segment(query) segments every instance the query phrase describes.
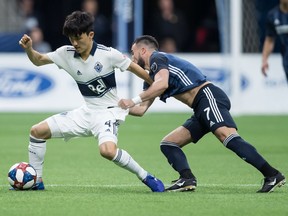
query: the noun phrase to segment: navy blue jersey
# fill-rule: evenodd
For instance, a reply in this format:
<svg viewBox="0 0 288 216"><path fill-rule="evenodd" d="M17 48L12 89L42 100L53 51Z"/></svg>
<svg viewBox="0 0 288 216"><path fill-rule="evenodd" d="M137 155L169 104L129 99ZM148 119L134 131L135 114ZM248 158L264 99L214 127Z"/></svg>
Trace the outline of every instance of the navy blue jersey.
<svg viewBox="0 0 288 216"><path fill-rule="evenodd" d="M156 52L156 51L151 54L150 60L150 70L149 74L153 81L155 76L161 69L167 69L169 72L169 87L165 91L160 97L160 100L166 102L166 99L170 97L184 92L199 86L205 82L206 78L199 69L189 62L185 60L179 58L173 55L161 52ZM148 89L148 85L146 82L144 85L144 89Z"/></svg>
<svg viewBox="0 0 288 216"><path fill-rule="evenodd" d="M279 37L281 44L281 51L282 55L288 57L287 55L288 51L288 13L282 13L279 6L277 6L268 12L266 23L266 35L272 37Z"/></svg>

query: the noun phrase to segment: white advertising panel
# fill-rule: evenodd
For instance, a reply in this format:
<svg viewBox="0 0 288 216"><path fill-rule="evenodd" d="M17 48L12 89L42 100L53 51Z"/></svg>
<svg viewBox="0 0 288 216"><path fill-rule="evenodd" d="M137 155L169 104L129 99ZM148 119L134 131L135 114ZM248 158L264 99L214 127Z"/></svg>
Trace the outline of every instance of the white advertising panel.
<svg viewBox="0 0 288 216"><path fill-rule="evenodd" d="M232 69L236 67L231 67L229 58L224 58L219 54L214 54L208 55L202 54L184 55L176 54L191 62L201 69L208 79L223 89L229 96L232 102L232 113L237 114L288 114L288 87L282 66L280 55L272 55L269 61L270 65L269 75L266 79L260 72L261 60L261 55L241 55L237 61L237 72ZM54 64L37 67L32 64L25 54L6 54L4 53L0 55L0 111L5 112L37 112L50 111L54 112L69 110L80 106L83 102L76 83L65 71L61 70ZM125 98L135 96L141 92L143 83L141 79L127 72L116 71L119 98ZM190 108L170 97L165 104L157 99L155 103L151 107L150 111L192 112ZM237 82L235 84L235 75Z"/></svg>
<svg viewBox="0 0 288 216"><path fill-rule="evenodd" d="M280 55L272 55L269 59L269 65L268 76L264 77L261 73L260 67L261 65L261 57L258 55L244 55L239 62L239 69L241 82L240 91L240 98L233 98L234 100L238 100L238 108L242 114L248 114L288 114L288 83L286 79L284 70L282 66L282 60Z"/></svg>
<svg viewBox="0 0 288 216"><path fill-rule="evenodd" d="M38 67L34 66L24 54L0 54L0 111L4 111L13 112L13 111L24 112L63 111L73 109L79 106L84 102L75 81L64 70L60 70L55 64L51 64ZM119 94L123 97L128 97L128 89L127 82L129 73L117 71L118 89Z"/></svg>

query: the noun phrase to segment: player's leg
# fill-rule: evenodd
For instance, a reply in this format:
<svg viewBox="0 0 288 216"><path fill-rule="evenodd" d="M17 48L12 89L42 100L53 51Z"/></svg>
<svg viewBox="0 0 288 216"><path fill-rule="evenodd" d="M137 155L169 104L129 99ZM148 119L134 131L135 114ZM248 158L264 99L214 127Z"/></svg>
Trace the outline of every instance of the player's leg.
<svg viewBox="0 0 288 216"><path fill-rule="evenodd" d="M46 140L52 138L63 138L66 140L76 136L87 136L92 134L87 134L87 126L85 116L86 111L82 108L71 111L62 113L54 115L48 118L36 125L32 126L30 133L29 152L29 163L34 167L37 172L37 182L36 187L33 188L36 190L44 190L44 185L42 181L43 173L43 169L44 159L46 151Z"/></svg>
<svg viewBox="0 0 288 216"><path fill-rule="evenodd" d="M100 154L105 158L112 161L117 165L133 173L145 184L154 192L164 192L164 186L161 181L150 174L137 163L128 152L124 150L117 147L117 133L119 124L117 120L109 120L102 124L100 132L98 136Z"/></svg>
<svg viewBox="0 0 288 216"><path fill-rule="evenodd" d="M201 126L194 116L189 119L181 126L177 128L162 139L160 146L161 150L167 159L169 164L173 167L173 169L179 173L179 179L173 182L173 184L169 187L165 189L168 191L192 191L196 189L197 183L196 178L192 172L189 164L185 154L184 153L181 148L188 144L188 143L192 142L196 143L199 139L207 133ZM193 132L193 137L191 135Z"/></svg>
<svg viewBox="0 0 288 216"><path fill-rule="evenodd" d="M236 154L242 159L253 166L262 173L265 179L263 187L257 192L272 192L276 186L282 186L285 182L285 178L278 170L273 167L257 152L256 148L246 141L238 134L234 128L220 127L214 133L215 135L224 145L226 147L232 151Z"/></svg>
<svg viewBox="0 0 288 216"><path fill-rule="evenodd" d="M206 90L207 96L209 103L209 107L207 103L207 108L202 110L208 110L204 113L202 112L200 116L201 120L214 134L224 145L226 147L232 151L245 161L253 166L262 173L265 179L276 178L275 184L282 184L285 179L283 175L279 173L279 171L272 167L257 151L254 147L243 139L241 137L237 132L237 127L229 111L230 107L230 102L227 96L222 90L217 87L209 86ZM269 192L275 188L271 187L270 191L261 191L264 192ZM265 184L265 190L268 190ZM213 124L210 123L213 122Z"/></svg>
<svg viewBox="0 0 288 216"><path fill-rule="evenodd" d="M49 127L46 121L43 121L35 125L33 125L30 131L30 139L28 149L29 162L35 169L37 173L37 178L35 187L33 187L33 189L40 190L44 190L45 188L42 179L43 168L44 158L46 151L46 140L50 138L51 136L51 132Z"/></svg>
<svg viewBox="0 0 288 216"><path fill-rule="evenodd" d="M263 158L251 144L246 141L237 133L236 129L224 126L215 130L214 134L223 144L226 147L232 151L236 154L242 159L253 166L257 169L265 176L274 176L278 171L269 165L267 161Z"/></svg>
<svg viewBox="0 0 288 216"><path fill-rule="evenodd" d="M119 149L115 143L107 140L107 141L102 142L104 140L101 140L101 143L99 141L99 149L101 156L102 156L107 159L112 161L119 166L124 168L137 175L138 178L142 180L147 176L147 171L146 171L135 161L133 159L125 150L121 149Z"/></svg>

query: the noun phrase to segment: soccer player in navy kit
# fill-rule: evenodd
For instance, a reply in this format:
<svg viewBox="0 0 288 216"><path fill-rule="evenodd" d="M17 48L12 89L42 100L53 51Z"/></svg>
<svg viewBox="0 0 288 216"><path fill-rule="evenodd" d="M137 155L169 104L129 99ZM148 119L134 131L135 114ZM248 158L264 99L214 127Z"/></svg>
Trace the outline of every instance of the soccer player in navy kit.
<svg viewBox="0 0 288 216"><path fill-rule="evenodd" d="M229 112L231 104L228 97L222 90L206 80L206 78L199 69L189 62L179 58L173 55L157 51L159 46L157 41L153 36L145 35L137 38L134 42L131 49L132 55L132 60L145 69L149 71L149 75L154 81L150 86L144 82L144 91L137 96L131 99L121 99L118 103L120 107L128 109L131 115L142 116L152 104L155 98L159 96L161 100L165 102L167 98L172 96L193 109L195 113L183 125L177 128L164 137L160 145L161 150L173 168L179 173L180 178L165 190L170 191L192 191L196 189L197 181L189 166L187 159L181 148L192 142L196 143L207 133L212 132L219 140L226 147L235 153L241 158L252 165L264 175L264 182L263 186L258 192L272 192L276 186L281 186L285 183L285 179L284 175L274 168L257 152L255 148L243 139L237 132L237 127L232 117Z"/></svg>
<svg viewBox="0 0 288 216"><path fill-rule="evenodd" d="M82 106L76 109L58 114L52 116L39 123L32 126L30 133L29 152L29 163L37 170L37 183L33 189L38 190L43 190L45 189L42 177L44 157L46 152L46 140L53 138L62 138L66 141L74 137L82 137L93 136L98 139L99 149L101 156L113 162L119 166L133 173L154 192L164 192L164 186L161 181L150 174L137 163L125 150L118 148L117 143L118 127L120 123L124 121L128 111L117 107L119 99L117 95L115 75L115 68L119 68L122 71L129 70L146 81L152 84L152 81L146 72L140 67L116 49L96 43L93 39L94 35L93 24L94 19L91 14L84 12L76 11L66 17L63 29L64 35L68 37L72 45L62 46L55 51L44 54L39 53L32 48L32 41L30 37L26 35L22 37L19 43L25 51L32 63L38 66L53 63L70 74L76 82L85 102Z"/></svg>
<svg viewBox="0 0 288 216"><path fill-rule="evenodd" d="M288 82L288 0L280 0L280 4L271 10L269 12L267 16L266 25L266 35L263 48L262 55L262 63L261 70L264 76L267 76L267 71L269 66L268 62L268 58L269 56L272 52L274 48L275 40L276 37L279 37L281 45L281 51L283 67L286 75L287 80Z"/></svg>

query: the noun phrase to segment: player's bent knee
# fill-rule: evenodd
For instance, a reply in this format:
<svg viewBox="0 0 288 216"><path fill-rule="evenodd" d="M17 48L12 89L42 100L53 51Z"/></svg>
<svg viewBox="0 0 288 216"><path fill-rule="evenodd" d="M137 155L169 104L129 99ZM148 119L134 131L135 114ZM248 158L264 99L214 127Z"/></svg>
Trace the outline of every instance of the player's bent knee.
<svg viewBox="0 0 288 216"><path fill-rule="evenodd" d="M109 160L111 160L115 157L117 150L117 148L115 144L108 143L104 143L99 146L100 151L100 155L105 158Z"/></svg>
<svg viewBox="0 0 288 216"><path fill-rule="evenodd" d="M228 143L233 139L241 136L237 133L232 133L234 134L231 134L224 139L223 142L222 142L225 147L227 147Z"/></svg>
<svg viewBox="0 0 288 216"><path fill-rule="evenodd" d="M115 155L116 154L111 151L100 151L100 155L105 158L109 160L112 160L114 157Z"/></svg>
<svg viewBox="0 0 288 216"><path fill-rule="evenodd" d="M30 130L31 137L32 135L33 137L38 139L42 139L44 137L41 137L42 132L41 131L38 127L38 125L33 125Z"/></svg>
<svg viewBox="0 0 288 216"><path fill-rule="evenodd" d="M38 139L47 139L51 138L51 133L49 127L47 123L38 123L40 124L33 125L30 130L30 132L31 136L32 136Z"/></svg>
<svg viewBox="0 0 288 216"><path fill-rule="evenodd" d="M225 126L224 126L222 127L221 127L217 129L216 130L214 133L214 134L218 139L219 141L223 143L225 139L231 135L232 134L237 134L237 132L235 128L229 128Z"/></svg>

